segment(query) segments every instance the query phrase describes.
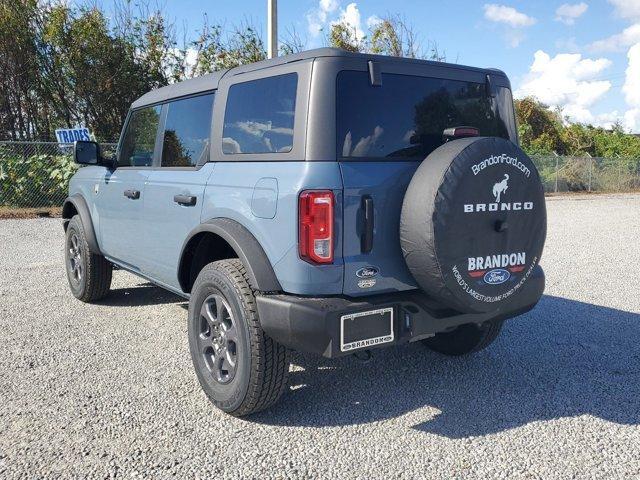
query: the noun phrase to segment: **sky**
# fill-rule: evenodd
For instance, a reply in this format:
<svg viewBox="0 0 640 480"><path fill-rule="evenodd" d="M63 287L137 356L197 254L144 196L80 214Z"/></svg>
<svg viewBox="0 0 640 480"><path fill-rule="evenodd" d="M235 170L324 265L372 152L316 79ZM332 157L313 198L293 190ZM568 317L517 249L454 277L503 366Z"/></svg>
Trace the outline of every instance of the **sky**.
<svg viewBox="0 0 640 480"><path fill-rule="evenodd" d="M364 35L370 26L387 14L400 14L412 24L423 44L436 41L440 50L446 53L447 61L481 67L494 67L505 71L510 77L515 98L533 95L550 106L561 108L565 116L575 121L608 127L618 120L630 131L640 132L640 0L528 1L510 0L491 2L461 0L450 2L427 0L362 0L358 1L328 0L278 0L278 19L281 36L286 29L294 28L310 48L326 45L326 33L332 23L343 19ZM185 28L188 35L195 36L205 12L211 23L222 23L228 26L247 20L260 27L266 38L266 0L160 0L159 6L176 25ZM108 11L108 0L102 2Z"/></svg>

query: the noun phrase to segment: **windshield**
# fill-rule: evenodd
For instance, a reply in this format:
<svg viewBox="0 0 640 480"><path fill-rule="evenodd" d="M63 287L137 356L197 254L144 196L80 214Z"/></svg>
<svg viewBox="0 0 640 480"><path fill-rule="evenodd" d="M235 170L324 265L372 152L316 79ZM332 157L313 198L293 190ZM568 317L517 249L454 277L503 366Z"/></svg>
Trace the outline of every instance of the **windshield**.
<svg viewBox="0 0 640 480"><path fill-rule="evenodd" d="M351 158L355 157L380 158L423 159L443 143L443 132L447 127L470 126L477 128L481 136L496 136L517 141L511 93L507 88L497 87L495 99L486 95L485 84L461 81L393 74L382 74L382 86L371 86L367 72L343 71L337 76L337 158Z"/></svg>

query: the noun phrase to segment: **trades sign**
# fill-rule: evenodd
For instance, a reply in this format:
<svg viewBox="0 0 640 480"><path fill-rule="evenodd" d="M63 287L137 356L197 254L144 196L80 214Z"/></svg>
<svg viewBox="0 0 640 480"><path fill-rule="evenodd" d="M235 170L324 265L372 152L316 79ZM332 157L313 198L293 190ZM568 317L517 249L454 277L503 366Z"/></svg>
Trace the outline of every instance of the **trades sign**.
<svg viewBox="0 0 640 480"><path fill-rule="evenodd" d="M68 129L56 129L55 132L58 142L59 143L72 143L75 141L91 141L91 135L89 129L82 127L78 128Z"/></svg>

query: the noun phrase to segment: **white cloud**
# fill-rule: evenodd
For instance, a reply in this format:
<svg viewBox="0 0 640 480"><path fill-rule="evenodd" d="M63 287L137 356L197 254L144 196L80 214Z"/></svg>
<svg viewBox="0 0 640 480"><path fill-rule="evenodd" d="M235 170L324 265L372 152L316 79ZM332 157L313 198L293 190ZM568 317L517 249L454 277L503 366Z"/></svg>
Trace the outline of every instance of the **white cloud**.
<svg viewBox="0 0 640 480"><path fill-rule="evenodd" d="M484 4L484 17L491 22L502 25L505 29L504 35L507 42L510 47L515 48L521 43L525 36L522 29L530 26L536 23L536 19L518 11L514 8L497 4Z"/></svg>
<svg viewBox="0 0 640 480"><path fill-rule="evenodd" d="M518 11L514 8L502 5L494 4L484 4L484 15L487 20L498 23L503 23L514 28L527 27L536 23L536 19Z"/></svg>
<svg viewBox="0 0 640 480"><path fill-rule="evenodd" d="M621 33L613 35L607 38L593 42L589 47L591 51L598 52L619 51L640 41L640 22L624 29Z"/></svg>
<svg viewBox="0 0 640 480"><path fill-rule="evenodd" d="M594 42L588 46L590 50L595 52L620 51L640 42L640 0L608 0L614 7L615 13L620 17L629 21L632 24L626 28L622 32Z"/></svg>
<svg viewBox="0 0 640 480"><path fill-rule="evenodd" d="M592 59L584 58L579 54L559 54L552 58L542 50L538 50L534 55L534 61L521 86L516 91L516 96L520 98L531 95L551 107L558 107L573 121L596 124L606 121L609 114L599 117L591 113L590 107L611 89L611 82L594 79L611 65L611 61L605 58Z"/></svg>
<svg viewBox="0 0 640 480"><path fill-rule="evenodd" d="M625 82L622 89L627 105L631 108L624 114L624 124L626 128L636 132L640 131L640 42L630 48L627 54L628 62L626 73Z"/></svg>
<svg viewBox="0 0 640 480"><path fill-rule="evenodd" d="M634 108L636 109L631 109L625 112L623 119L623 126L629 131L636 133L640 133L640 108Z"/></svg>
<svg viewBox="0 0 640 480"><path fill-rule="evenodd" d="M640 20L640 0L608 0L614 6L616 14L621 17L626 19L635 20Z"/></svg>
<svg viewBox="0 0 640 480"><path fill-rule="evenodd" d="M384 20L376 15L371 15L371 16L367 18L366 23L367 27L370 29L375 27L384 21Z"/></svg>
<svg viewBox="0 0 640 480"><path fill-rule="evenodd" d="M307 15L308 29L309 33L314 37L317 37L321 32L324 26L324 24L319 21L315 15L311 13Z"/></svg>
<svg viewBox="0 0 640 480"><path fill-rule="evenodd" d="M563 4L557 8L555 20L563 23L567 25L573 25L576 19L583 15L587 11L588 7L587 3L582 2L577 4Z"/></svg>
<svg viewBox="0 0 640 480"><path fill-rule="evenodd" d="M627 54L628 60L628 66L626 70L626 78L622 89L627 103L631 106L640 108L640 43L637 43L629 49Z"/></svg>
<svg viewBox="0 0 640 480"><path fill-rule="evenodd" d="M339 4L337 0L320 0L319 4L321 9L326 12L332 12L334 11L338 8Z"/></svg>
<svg viewBox="0 0 640 480"><path fill-rule="evenodd" d="M185 63L188 69L192 70L195 66L198 59L198 52L196 49L192 48L188 48L186 52L185 61Z"/></svg>
<svg viewBox="0 0 640 480"><path fill-rule="evenodd" d="M360 41L365 37L365 33L362 28L361 21L361 15L356 3L355 2L347 5L345 9L340 11L340 15L338 19L331 24L342 23L348 25L352 30L357 40Z"/></svg>
<svg viewBox="0 0 640 480"><path fill-rule="evenodd" d="M308 30L312 37L316 37L320 34L327 22L329 15L336 11L339 6L338 0L319 0L318 7L310 11L307 15Z"/></svg>
<svg viewBox="0 0 640 480"><path fill-rule="evenodd" d="M337 16L331 15L337 12L340 6L339 0L320 0L318 7L307 14L307 18L309 31L312 37L317 38L327 25L333 25L337 23L342 23L348 25L351 29L357 41L362 41L366 34L363 26L361 13L358 8L357 3L353 2L348 4L344 9L340 9ZM370 15L365 22L366 28L371 28L380 23L382 19L376 15ZM329 19L333 16L333 20Z"/></svg>
<svg viewBox="0 0 640 480"><path fill-rule="evenodd" d="M620 115L618 111L614 110L615 111L600 114L596 115L591 123L595 126L599 126L603 128L610 129L620 120Z"/></svg>

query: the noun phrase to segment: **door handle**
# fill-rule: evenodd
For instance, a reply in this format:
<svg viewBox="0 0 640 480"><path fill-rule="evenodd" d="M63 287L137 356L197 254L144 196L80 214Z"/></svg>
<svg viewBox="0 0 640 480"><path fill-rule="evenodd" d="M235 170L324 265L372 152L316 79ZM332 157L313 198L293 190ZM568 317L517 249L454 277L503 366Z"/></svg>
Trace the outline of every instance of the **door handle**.
<svg viewBox="0 0 640 480"><path fill-rule="evenodd" d="M373 247L374 227L374 216L373 199L368 195L362 198L362 205L364 212L364 230L361 239L361 253L370 253Z"/></svg>
<svg viewBox="0 0 640 480"><path fill-rule="evenodd" d="M197 200L197 196L181 195L175 195L174 198L174 202L184 206L192 206L196 205Z"/></svg>
<svg viewBox="0 0 640 480"><path fill-rule="evenodd" d="M123 195L131 199L135 200L140 198L140 191L136 190L125 190Z"/></svg>

